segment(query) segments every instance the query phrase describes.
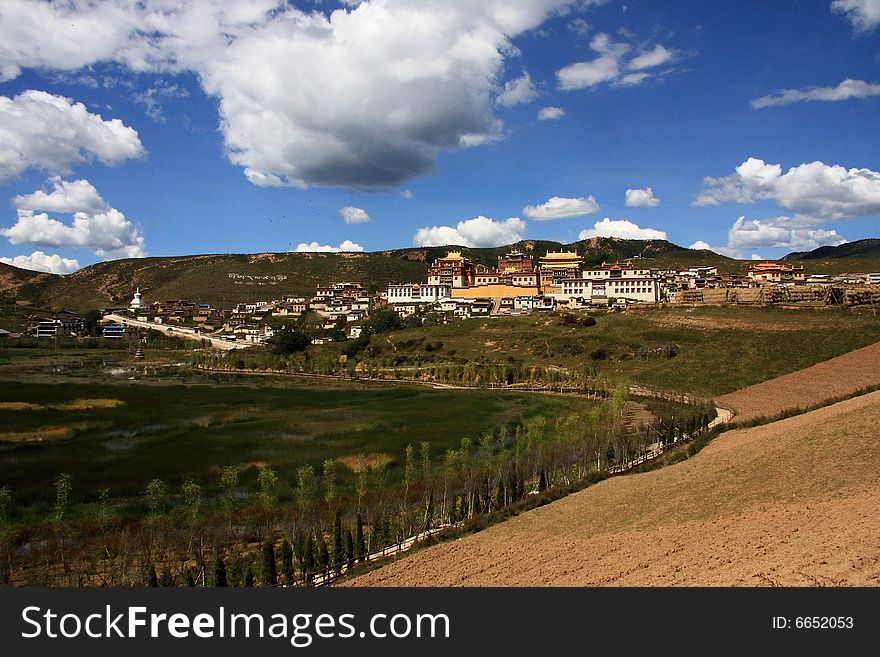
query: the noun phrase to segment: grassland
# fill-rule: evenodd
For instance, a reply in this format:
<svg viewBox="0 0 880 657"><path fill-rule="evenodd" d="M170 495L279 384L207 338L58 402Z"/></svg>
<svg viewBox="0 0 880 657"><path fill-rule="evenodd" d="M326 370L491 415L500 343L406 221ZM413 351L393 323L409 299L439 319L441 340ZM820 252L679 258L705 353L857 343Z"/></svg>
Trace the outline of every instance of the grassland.
<svg viewBox="0 0 880 657"><path fill-rule="evenodd" d="M0 401L0 486L11 486L18 504L44 511L52 504L53 482L62 471L72 475L76 501L95 500L98 489L109 488L116 499L139 496L152 478L161 478L175 491L190 476L204 485L207 491L217 491L220 469L227 465L241 465L243 484L253 488L259 467L272 466L285 484L293 484L298 466L310 463L319 474L324 459L340 459L340 484L350 488L355 477L344 465L361 454L373 454L390 462L389 479L400 478L406 444L429 441L434 458L441 459L445 449L456 447L465 435L477 440L483 433L514 425L533 415L552 416L587 402L571 398L468 391L438 391L422 387L368 387L342 384L298 385L270 380L222 385L179 385L67 383L3 385Z"/></svg>
<svg viewBox="0 0 880 657"><path fill-rule="evenodd" d="M658 388L711 396L723 394L808 366L880 340L880 319L869 310L720 307L691 308L654 307L596 316L597 324L591 327L564 323L558 314L468 320L447 325L400 331L376 340L360 357L375 365L405 367L440 365L444 363L560 368L574 374L586 370L613 379L623 379ZM665 347L675 345L675 356L669 357Z"/></svg>

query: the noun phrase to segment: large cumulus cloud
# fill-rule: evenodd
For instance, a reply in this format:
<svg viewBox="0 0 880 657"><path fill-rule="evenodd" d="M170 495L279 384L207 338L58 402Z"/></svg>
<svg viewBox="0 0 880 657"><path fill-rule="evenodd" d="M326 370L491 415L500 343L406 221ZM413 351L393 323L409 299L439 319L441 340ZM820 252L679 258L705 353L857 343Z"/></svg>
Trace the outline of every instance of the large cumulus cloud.
<svg viewBox="0 0 880 657"><path fill-rule="evenodd" d="M465 0L367 0L328 13L306 12L280 0L228 1L115 0L111 3L93 3L80 0L58 3L6 0L0 38L0 74L11 79L24 67L72 69L99 61L114 61L138 71L195 72L206 92L217 98L227 157L257 186L340 186L359 189L387 188L432 171L438 152L482 144L500 137L503 126L493 113L496 97L503 92L504 60L514 50L511 38L540 24L552 12L571 4L570 0L486 0L476 3Z"/></svg>

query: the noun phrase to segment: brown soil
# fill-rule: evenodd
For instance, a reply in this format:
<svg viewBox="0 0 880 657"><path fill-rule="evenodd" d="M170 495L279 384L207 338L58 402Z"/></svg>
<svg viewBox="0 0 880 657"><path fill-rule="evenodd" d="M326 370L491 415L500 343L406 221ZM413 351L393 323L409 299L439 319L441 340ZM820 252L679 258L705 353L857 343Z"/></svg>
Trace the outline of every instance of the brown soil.
<svg viewBox="0 0 880 657"><path fill-rule="evenodd" d="M762 416L771 417L795 408L807 408L827 400L849 395L874 385L880 385L880 342L868 346L790 374L775 378L717 398L715 404L734 411L738 420L747 420Z"/></svg>
<svg viewBox="0 0 880 657"><path fill-rule="evenodd" d="M772 424L724 433L692 459L649 473L618 477L460 540L434 546L354 580L359 586L756 586L773 585L796 586L880 586L880 446L875 434L880 418L880 391Z"/></svg>

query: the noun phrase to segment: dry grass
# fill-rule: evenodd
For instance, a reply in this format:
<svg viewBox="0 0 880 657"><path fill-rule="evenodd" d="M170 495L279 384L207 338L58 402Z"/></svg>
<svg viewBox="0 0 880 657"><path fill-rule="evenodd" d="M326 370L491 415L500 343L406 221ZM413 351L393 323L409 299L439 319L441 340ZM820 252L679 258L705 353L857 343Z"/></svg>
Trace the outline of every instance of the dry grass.
<svg viewBox="0 0 880 657"><path fill-rule="evenodd" d="M386 453L372 453L363 455L351 455L339 457L337 461L351 471L357 473L362 467L366 467L370 471L375 471L394 462L394 458L390 455Z"/></svg>
<svg viewBox="0 0 880 657"><path fill-rule="evenodd" d="M125 402L118 399L99 398L95 399L78 399L52 406L55 410L74 411L79 411L101 409L107 409L116 408L122 406Z"/></svg>
<svg viewBox="0 0 880 657"><path fill-rule="evenodd" d="M42 442L55 441L69 439L75 434L75 430L69 426L49 426L30 430L20 431L0 432L0 442L19 443Z"/></svg>
<svg viewBox="0 0 880 657"><path fill-rule="evenodd" d="M0 411L12 411L35 410L39 410L43 408L41 405L27 402L0 402Z"/></svg>

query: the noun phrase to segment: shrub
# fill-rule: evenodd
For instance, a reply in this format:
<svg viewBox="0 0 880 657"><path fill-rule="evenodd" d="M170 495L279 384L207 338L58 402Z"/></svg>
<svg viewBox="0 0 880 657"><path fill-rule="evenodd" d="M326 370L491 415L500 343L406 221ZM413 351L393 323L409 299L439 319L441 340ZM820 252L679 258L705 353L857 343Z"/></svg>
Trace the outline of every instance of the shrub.
<svg viewBox="0 0 880 657"><path fill-rule="evenodd" d="M588 327L595 326L596 322L595 318L591 316L584 316L580 321L581 325Z"/></svg>

